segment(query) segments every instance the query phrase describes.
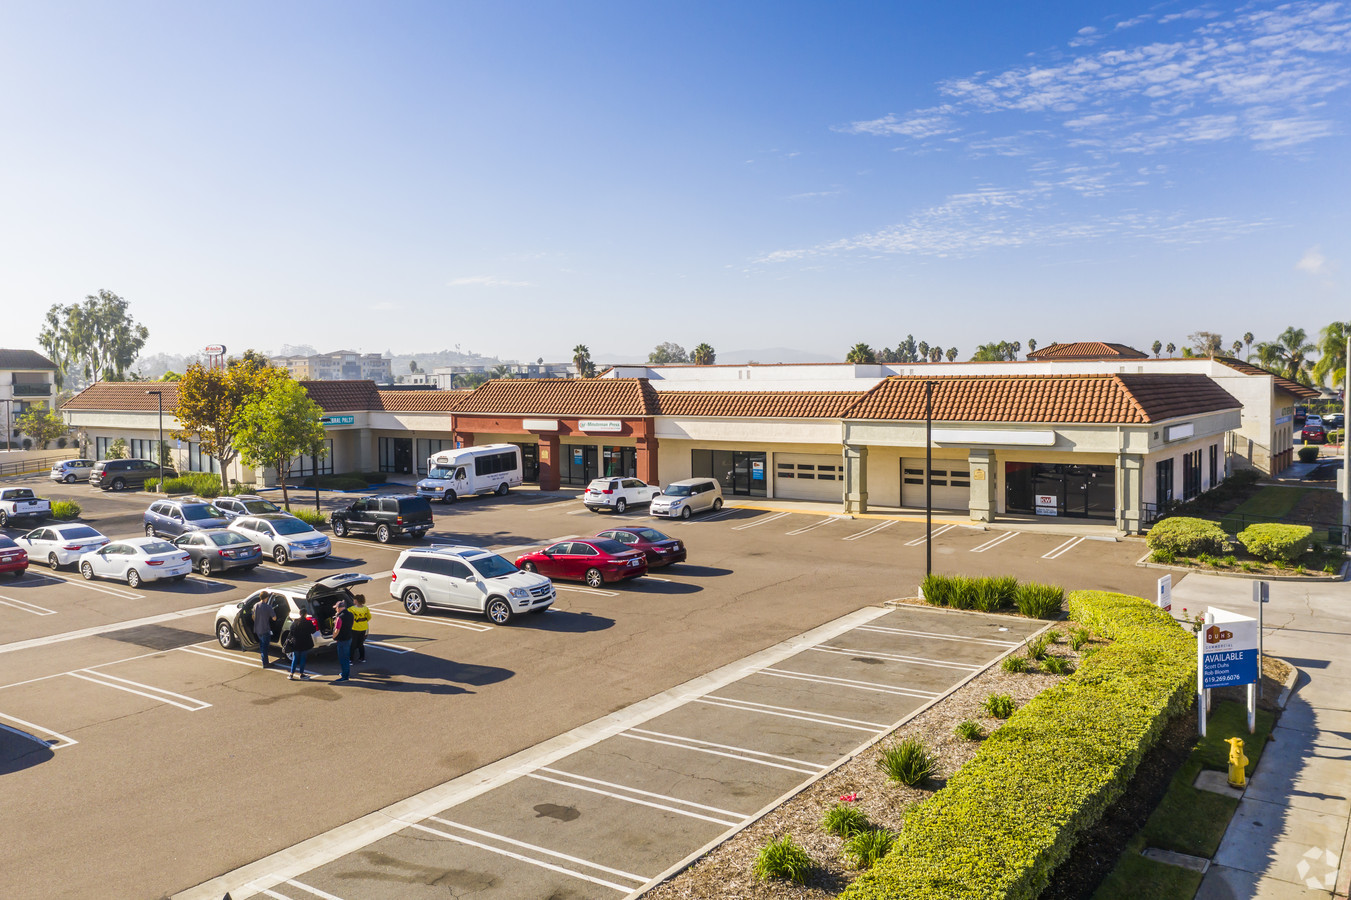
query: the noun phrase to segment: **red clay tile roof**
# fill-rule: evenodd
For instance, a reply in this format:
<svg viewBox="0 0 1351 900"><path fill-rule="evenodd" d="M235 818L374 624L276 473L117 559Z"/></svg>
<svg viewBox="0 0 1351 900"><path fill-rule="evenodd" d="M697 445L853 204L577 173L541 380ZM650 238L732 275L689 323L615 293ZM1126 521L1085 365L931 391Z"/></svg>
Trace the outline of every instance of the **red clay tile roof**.
<svg viewBox="0 0 1351 900"><path fill-rule="evenodd" d="M1104 342L1076 342L1072 343L1054 343L1047 347L1026 354L1027 360L1088 360L1111 359L1144 359L1149 358L1147 354L1123 344Z"/></svg>
<svg viewBox="0 0 1351 900"><path fill-rule="evenodd" d="M373 380L311 380L300 382L311 398L326 412L347 412L379 409L379 399Z"/></svg>
<svg viewBox="0 0 1351 900"><path fill-rule="evenodd" d="M1216 356L1215 361L1246 375L1263 375L1272 377L1277 387L1297 397L1308 398L1314 398L1321 395L1318 390L1259 367L1232 357Z"/></svg>
<svg viewBox="0 0 1351 900"><path fill-rule="evenodd" d="M936 382L933 394L933 419L948 422L1003 422L1144 424L1172 418L1240 407L1241 403L1204 375L1133 375L1116 374L1061 376L950 376L928 379L917 377L893 377L878 384L841 417L845 418L916 421L925 419L925 380Z"/></svg>
<svg viewBox="0 0 1351 900"><path fill-rule="evenodd" d="M99 382L90 385L70 399L62 409L70 410L154 411L158 409L156 396L146 394L147 389L163 391L163 407L166 412L171 411L177 404L177 384L173 382Z"/></svg>
<svg viewBox="0 0 1351 900"><path fill-rule="evenodd" d="M472 392L468 390L381 390L376 392L378 396L379 408L386 411L413 412L450 412L455 410L460 402Z"/></svg>
<svg viewBox="0 0 1351 900"><path fill-rule="evenodd" d="M657 391L658 415L671 416L760 418L839 418L843 412L864 396L862 391L841 392L782 391Z"/></svg>
<svg viewBox="0 0 1351 900"><path fill-rule="evenodd" d="M457 403L454 412L478 415L505 415L647 417L656 414L657 404L655 392L645 379L594 378L590 379L503 379L486 382Z"/></svg>

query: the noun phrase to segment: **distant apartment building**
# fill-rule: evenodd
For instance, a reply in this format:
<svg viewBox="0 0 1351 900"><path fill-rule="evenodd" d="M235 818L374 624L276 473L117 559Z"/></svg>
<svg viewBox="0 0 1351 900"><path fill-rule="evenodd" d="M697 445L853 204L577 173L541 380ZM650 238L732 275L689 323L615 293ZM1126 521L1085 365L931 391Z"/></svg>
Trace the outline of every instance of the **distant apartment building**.
<svg viewBox="0 0 1351 900"><path fill-rule="evenodd" d="M17 440L21 437L14 427L15 420L32 407L49 407L53 405L56 391L55 384L56 364L36 351L24 349L0 349L0 416L4 416L4 434L8 440Z"/></svg>
<svg viewBox="0 0 1351 900"><path fill-rule="evenodd" d="M449 390L462 386L456 382L461 376L473 374L484 374L496 377L501 369L501 376L519 378L568 378L576 376L576 368L571 362L559 363L545 363L487 360L475 360L464 364L436 367L429 373L415 373L405 381L435 385L438 389Z"/></svg>
<svg viewBox="0 0 1351 900"><path fill-rule="evenodd" d="M271 361L274 365L286 368L293 380L304 381L369 380L384 384L393 383L393 377L390 360L377 353L362 354L350 351L338 351L330 353L307 356L274 357Z"/></svg>

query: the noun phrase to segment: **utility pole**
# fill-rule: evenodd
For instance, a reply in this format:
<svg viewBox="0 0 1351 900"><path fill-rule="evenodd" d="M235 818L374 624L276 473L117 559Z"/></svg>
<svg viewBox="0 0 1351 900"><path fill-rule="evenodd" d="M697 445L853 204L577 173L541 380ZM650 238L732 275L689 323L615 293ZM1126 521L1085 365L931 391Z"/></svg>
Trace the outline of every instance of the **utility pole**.
<svg viewBox="0 0 1351 900"><path fill-rule="evenodd" d="M1348 549L1347 544L1351 542L1347 535L1351 533L1351 441L1347 440L1348 426L1346 415L1349 409L1347 392L1351 390L1351 334L1347 341L1347 353L1343 384L1343 425L1342 432L1343 466L1341 474L1342 500L1343 549Z"/></svg>
<svg viewBox="0 0 1351 900"><path fill-rule="evenodd" d="M165 450L163 442L162 390L146 390L146 395L155 395L157 399L159 437L156 452L157 460L159 467L159 481L157 487L157 492L164 493L164 467L163 462Z"/></svg>
<svg viewBox="0 0 1351 900"><path fill-rule="evenodd" d="M926 416L926 453L924 477L925 481L925 515L926 577L932 573L932 483L931 476L932 454L932 402L934 381L925 381Z"/></svg>

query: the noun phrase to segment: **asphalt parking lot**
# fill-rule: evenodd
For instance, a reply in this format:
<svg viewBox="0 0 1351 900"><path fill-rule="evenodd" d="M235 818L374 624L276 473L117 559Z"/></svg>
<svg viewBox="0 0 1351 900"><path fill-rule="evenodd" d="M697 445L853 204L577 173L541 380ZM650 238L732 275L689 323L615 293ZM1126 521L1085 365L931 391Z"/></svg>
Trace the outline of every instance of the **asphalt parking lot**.
<svg viewBox="0 0 1351 900"><path fill-rule="evenodd" d="M286 877L340 898L441 896L462 877L498 896L617 896L716 837L1001 652L1001 644L945 640L927 610L881 611L877 603L913 593L925 565L922 524L732 509L699 520L651 523L688 543L690 562L603 590L559 582L559 601L551 611L496 628L481 617L450 613L411 618L388 595L388 573L404 544L335 538L334 557L321 563L262 567L246 575L130 588L35 566L18 582L0 576L0 773L19 814L0 822L11 860L0 878L0 897L169 896L245 867L844 617L876 616L821 645L699 696L630 728L464 801L426 810L440 819L398 824L397 832ZM312 659L313 682L295 682L259 668L255 654L221 650L212 633L215 609L267 584L310 580L319 572L362 571L375 579L363 590L374 609L369 661L348 685L332 685L337 663L322 653ZM955 526L935 528L934 560L937 571L993 574L1142 593L1154 580L1134 563L1141 545ZM619 517L581 512L578 500L524 491L437 508L432 541L496 548L508 557L566 536L591 534L618 521L650 523L642 510ZM144 494L102 495L83 485L50 487L34 477L44 496L81 499L85 521L114 538L139 533ZM274 881L270 896L325 896ZM441 879L441 894L415 893Z"/></svg>

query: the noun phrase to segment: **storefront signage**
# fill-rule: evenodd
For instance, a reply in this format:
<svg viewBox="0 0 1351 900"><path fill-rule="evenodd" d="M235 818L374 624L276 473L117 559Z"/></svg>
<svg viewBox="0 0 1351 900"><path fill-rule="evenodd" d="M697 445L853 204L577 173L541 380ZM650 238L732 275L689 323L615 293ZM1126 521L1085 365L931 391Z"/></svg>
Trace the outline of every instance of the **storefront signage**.
<svg viewBox="0 0 1351 900"><path fill-rule="evenodd" d="M352 415L330 415L321 417L321 422L324 426L341 425L353 425L356 418Z"/></svg>
<svg viewBox="0 0 1351 900"><path fill-rule="evenodd" d="M1257 621L1253 618L1211 607L1198 637L1200 660L1199 675L1202 689L1249 684L1257 682L1257 660L1258 656Z"/></svg>
<svg viewBox="0 0 1351 900"><path fill-rule="evenodd" d="M1158 579L1157 586L1157 606L1164 611L1171 611L1171 596L1172 578L1171 574L1167 574Z"/></svg>
<svg viewBox="0 0 1351 900"><path fill-rule="evenodd" d="M1041 515L1058 516L1058 497L1055 495L1036 495L1036 514Z"/></svg>
<svg viewBox="0 0 1351 900"><path fill-rule="evenodd" d="M1053 446L1056 442L1056 432L1052 430L1026 430L1014 431L991 429L960 429L935 427L932 433L933 441L937 444L966 444L1020 446Z"/></svg>
<svg viewBox="0 0 1351 900"><path fill-rule="evenodd" d="M559 428L559 424L557 419L522 419L522 428L527 431L556 432Z"/></svg>
<svg viewBox="0 0 1351 900"><path fill-rule="evenodd" d="M1165 442L1170 442L1192 437L1194 434L1194 424L1190 423L1180 424L1181 425L1167 426L1164 431L1164 438Z"/></svg>
<svg viewBox="0 0 1351 900"><path fill-rule="evenodd" d="M751 466L752 466L751 471L752 480L764 480L764 461L752 461Z"/></svg>
<svg viewBox="0 0 1351 900"><path fill-rule="evenodd" d="M584 457L583 452L583 448L579 447L573 448L573 463L577 466L582 466Z"/></svg>
<svg viewBox="0 0 1351 900"><path fill-rule="evenodd" d="M578 426L580 431L588 433L618 433L623 431L623 423L619 420L580 420Z"/></svg>

